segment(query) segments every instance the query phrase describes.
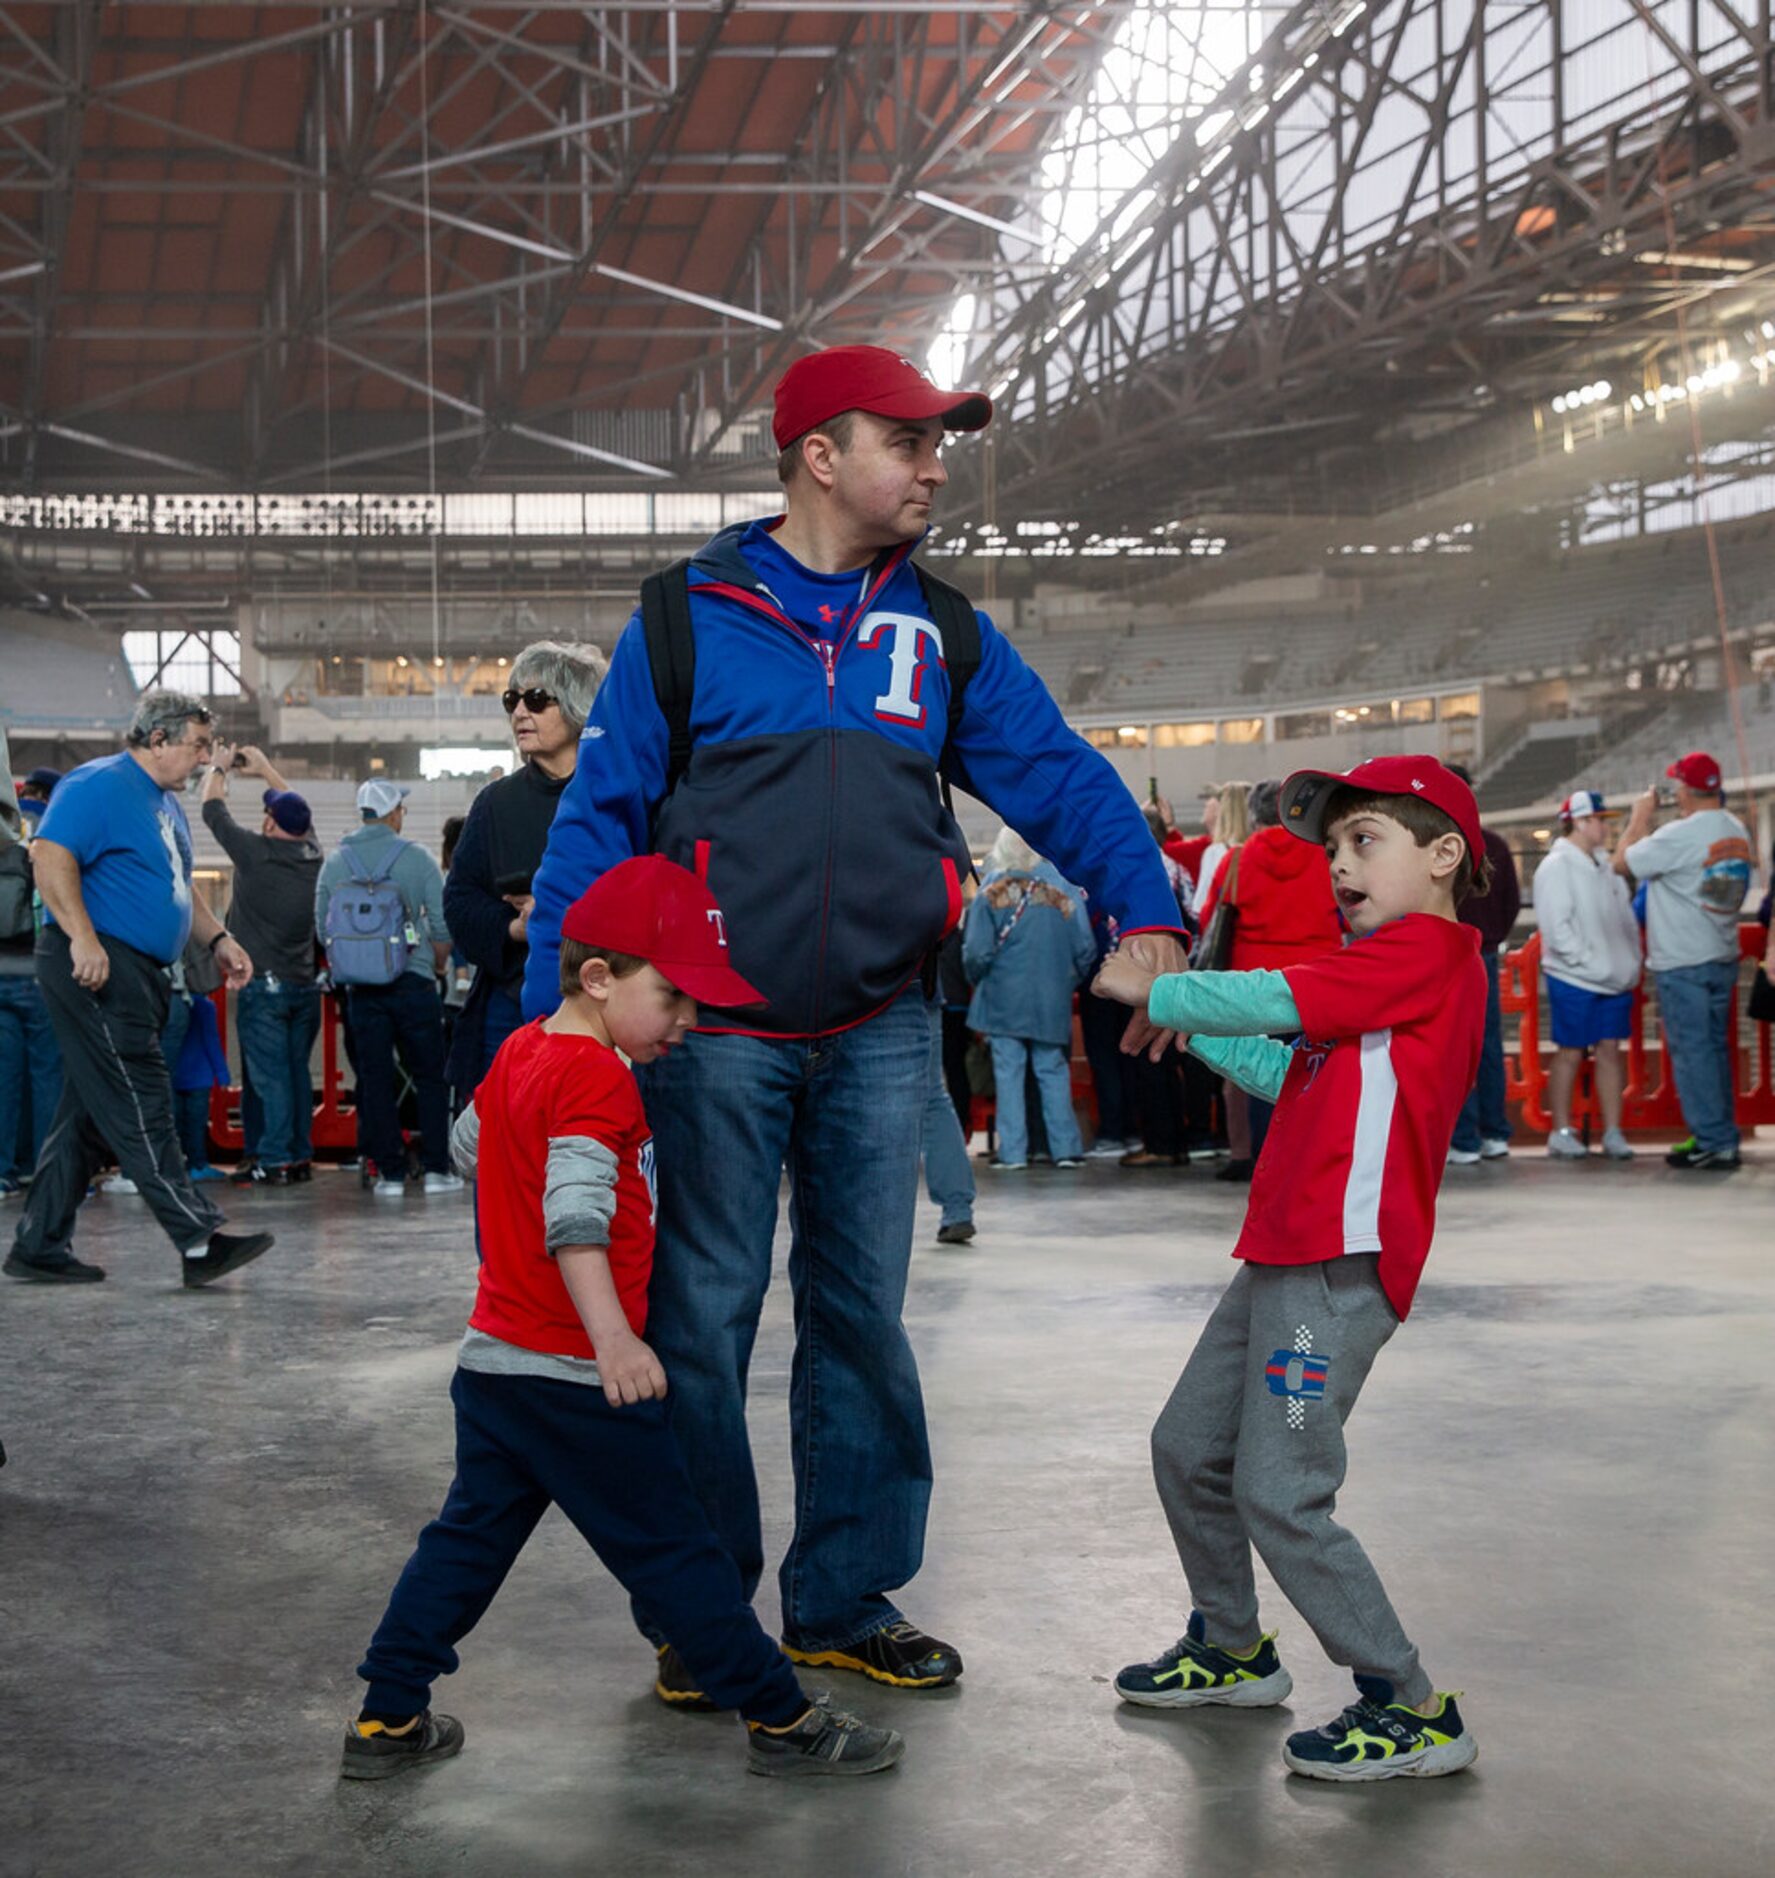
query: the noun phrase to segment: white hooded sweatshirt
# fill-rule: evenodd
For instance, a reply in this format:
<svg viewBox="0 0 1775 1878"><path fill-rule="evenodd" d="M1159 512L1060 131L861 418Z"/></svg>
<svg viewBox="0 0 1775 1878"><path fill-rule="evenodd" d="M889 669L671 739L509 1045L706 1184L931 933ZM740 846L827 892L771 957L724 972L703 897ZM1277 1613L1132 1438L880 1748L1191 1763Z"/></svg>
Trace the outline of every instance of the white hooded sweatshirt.
<svg viewBox="0 0 1775 1878"><path fill-rule="evenodd" d="M1568 837L1557 840L1533 878L1533 902L1542 941L1542 971L1549 977L1601 995L1614 995L1634 988L1643 968L1641 936L1626 881L1614 871L1606 855L1590 855Z"/></svg>

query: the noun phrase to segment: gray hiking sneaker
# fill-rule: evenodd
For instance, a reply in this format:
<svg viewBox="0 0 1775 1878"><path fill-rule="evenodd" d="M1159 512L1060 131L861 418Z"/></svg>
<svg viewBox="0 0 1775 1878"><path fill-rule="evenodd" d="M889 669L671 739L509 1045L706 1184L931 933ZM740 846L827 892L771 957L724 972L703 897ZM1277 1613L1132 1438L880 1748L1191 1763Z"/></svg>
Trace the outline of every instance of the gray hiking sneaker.
<svg viewBox="0 0 1775 1878"><path fill-rule="evenodd" d="M813 1696L807 1713L791 1728L776 1734L757 1723L747 1723L747 1765L751 1773L774 1777L853 1776L883 1771L898 1762L904 1751L904 1738L895 1730L872 1727L850 1713L832 1707L829 1694L821 1692Z"/></svg>
<svg viewBox="0 0 1775 1878"><path fill-rule="evenodd" d="M393 1777L409 1769L456 1756L464 1744L464 1728L455 1718L426 1710L401 1735L390 1734L383 1722L358 1718L347 1724L340 1771L342 1779L377 1780Z"/></svg>

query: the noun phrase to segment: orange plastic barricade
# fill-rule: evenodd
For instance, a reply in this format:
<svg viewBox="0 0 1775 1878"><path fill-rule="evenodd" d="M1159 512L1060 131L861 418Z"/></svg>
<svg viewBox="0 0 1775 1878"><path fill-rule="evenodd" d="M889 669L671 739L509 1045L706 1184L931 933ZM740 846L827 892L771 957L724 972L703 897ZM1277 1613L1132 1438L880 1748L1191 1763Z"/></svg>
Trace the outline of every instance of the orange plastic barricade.
<svg viewBox="0 0 1775 1878"><path fill-rule="evenodd" d="M1505 953L1501 961L1501 1010L1517 1021L1516 1047L1505 1051L1506 1098L1519 1106L1522 1121L1529 1130L1547 1134L1553 1126L1545 1101L1552 1045L1542 1046L1541 943L1538 932L1520 949ZM1654 1051L1646 1038L1647 986L1644 980L1635 994L1628 1047L1623 1123L1627 1130L1680 1136L1686 1132L1661 1031ZM1771 1025L1752 1024L1748 1043L1740 1013L1743 988L1742 977L1730 1024L1737 1121L1742 1128L1775 1121L1775 1087L1772 1083ZM1574 1095L1573 1125L1582 1133L1587 1121L1599 1133L1601 1121L1592 1076L1585 1072ZM1762 926L1746 922L1739 927L1740 960L1760 961L1767 939Z"/></svg>
<svg viewBox="0 0 1775 1878"><path fill-rule="evenodd" d="M342 1103L342 1032L336 999L330 992L323 995L320 1035L322 1046L322 1080L313 1114L312 1137L315 1150L356 1150L357 1126L355 1103ZM224 1153L241 1153L245 1148L239 1113L241 1097L238 1089L214 1089L211 1094L209 1132L213 1144ZM227 994L220 989L212 994L224 1051L228 1042L231 1008Z"/></svg>

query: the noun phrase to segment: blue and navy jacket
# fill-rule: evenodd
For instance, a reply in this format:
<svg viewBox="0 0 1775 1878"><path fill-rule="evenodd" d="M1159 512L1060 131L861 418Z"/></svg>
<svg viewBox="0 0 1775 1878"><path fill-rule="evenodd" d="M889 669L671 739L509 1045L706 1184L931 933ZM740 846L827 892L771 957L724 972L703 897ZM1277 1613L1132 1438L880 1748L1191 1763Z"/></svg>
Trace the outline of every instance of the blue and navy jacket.
<svg viewBox="0 0 1775 1878"><path fill-rule="evenodd" d="M734 966L767 997L765 1009L703 1013L701 1028L780 1036L826 1035L863 1021L900 993L960 915L968 852L939 795L938 766L947 733L948 684L942 647L906 544L859 573L820 575L798 564L772 538L770 521L724 529L694 557L688 581L696 650L691 766L667 799L669 731L657 700L639 613L623 632L592 710L534 882L523 1009L533 1018L558 1004L559 927L568 905L607 869L630 856L655 850L699 873L724 909ZM1132 795L1110 765L1067 726L1044 685L982 614L980 659L949 756L948 772L1118 916L1124 932L1178 929L1177 912L1158 851Z"/></svg>

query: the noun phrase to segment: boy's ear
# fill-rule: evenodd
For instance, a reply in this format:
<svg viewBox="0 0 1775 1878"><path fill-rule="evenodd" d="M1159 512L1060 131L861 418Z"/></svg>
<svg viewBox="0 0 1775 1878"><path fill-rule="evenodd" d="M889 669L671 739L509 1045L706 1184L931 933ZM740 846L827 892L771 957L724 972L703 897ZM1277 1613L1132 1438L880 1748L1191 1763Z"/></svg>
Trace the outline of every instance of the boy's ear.
<svg viewBox="0 0 1775 1878"><path fill-rule="evenodd" d="M585 961L580 968L579 985L582 993L599 1001L607 999L612 978L608 961L600 958Z"/></svg>
<svg viewBox="0 0 1775 1878"><path fill-rule="evenodd" d="M1467 853L1467 846L1464 836L1452 831L1436 837L1430 848L1433 878L1440 882L1451 882Z"/></svg>

